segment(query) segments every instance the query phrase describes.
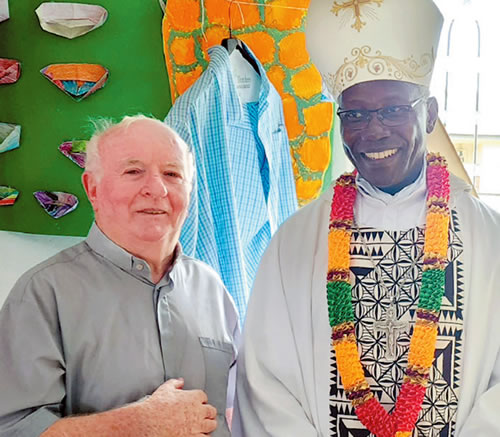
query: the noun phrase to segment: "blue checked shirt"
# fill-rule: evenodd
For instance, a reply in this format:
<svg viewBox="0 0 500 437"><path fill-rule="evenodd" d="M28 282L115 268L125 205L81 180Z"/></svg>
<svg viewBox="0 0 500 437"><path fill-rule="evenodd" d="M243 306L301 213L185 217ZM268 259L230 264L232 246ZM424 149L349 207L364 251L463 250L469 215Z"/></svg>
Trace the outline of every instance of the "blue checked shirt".
<svg viewBox="0 0 500 437"><path fill-rule="evenodd" d="M244 319L248 297L260 259L273 234L284 220L298 208L290 152L280 96L269 81L259 61L255 58L260 70L261 86L258 102L241 104L233 79L228 51L221 46L214 46L208 50L211 60L206 70L191 88L178 98L165 120L192 147L196 161L196 175L187 219L183 227L180 239L184 252L209 264L221 275L223 281L236 303L241 321Z"/></svg>

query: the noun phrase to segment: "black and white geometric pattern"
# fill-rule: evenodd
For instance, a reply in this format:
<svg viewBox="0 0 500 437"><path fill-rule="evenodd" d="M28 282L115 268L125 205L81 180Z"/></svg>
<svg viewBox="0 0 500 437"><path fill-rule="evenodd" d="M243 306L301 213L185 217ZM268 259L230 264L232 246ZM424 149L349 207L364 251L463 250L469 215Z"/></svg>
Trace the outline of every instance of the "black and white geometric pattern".
<svg viewBox="0 0 500 437"><path fill-rule="evenodd" d="M422 273L423 247L425 237L423 228L414 228L407 231L389 232L361 227L360 232L364 237L372 260L367 256L360 234L354 230L351 241L351 278L353 302L356 318L356 333L365 374L375 396L388 411L392 412L403 378L407 363L408 350L417 307ZM463 249L456 214L452 211L449 249L448 254L450 262L446 271L446 283L440 317L435 358L423 406L412 437L453 437L462 365L463 292L461 256ZM373 436L358 420L341 384L336 368L336 362L332 351L331 362L330 409L331 417L331 437L369 437ZM374 334L373 323L377 320L384 320L389 301L385 288L379 285L379 277L383 280L387 289L397 293L397 319L410 322L410 331L398 335L396 360L389 360L385 357L386 337L381 333ZM373 262L378 266L378 272L374 269Z"/></svg>

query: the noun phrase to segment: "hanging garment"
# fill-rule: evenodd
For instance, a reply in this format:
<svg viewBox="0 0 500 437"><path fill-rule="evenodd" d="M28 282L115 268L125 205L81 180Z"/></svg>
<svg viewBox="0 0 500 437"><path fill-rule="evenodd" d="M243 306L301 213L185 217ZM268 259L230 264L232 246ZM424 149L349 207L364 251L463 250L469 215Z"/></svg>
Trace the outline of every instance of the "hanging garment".
<svg viewBox="0 0 500 437"><path fill-rule="evenodd" d="M198 79L209 63L208 48L220 43L221 39L233 35L247 44L263 65L271 82L282 98L285 121L291 149L297 197L300 206L304 206L317 197L330 183L329 165L332 159L332 142L333 104L323 95L321 75L311 61L306 47L305 26L310 0L234 1L224 0L168 0L162 25L164 54L170 85L170 93L173 102L181 95Z"/></svg>
<svg viewBox="0 0 500 437"><path fill-rule="evenodd" d="M260 89L255 102L242 103L236 86L244 88L246 82L237 75L238 84L233 78L229 53L221 46L214 46L209 51L211 60L207 68L195 84L180 97L176 101L165 121L192 147L196 162L196 173L188 215L182 231L180 239L184 252L209 264L219 273L236 303L240 316L240 321L244 319L248 297L261 256L272 235L283 221L298 208L288 138L284 122L281 99L269 81L261 64L250 51L260 70Z"/></svg>

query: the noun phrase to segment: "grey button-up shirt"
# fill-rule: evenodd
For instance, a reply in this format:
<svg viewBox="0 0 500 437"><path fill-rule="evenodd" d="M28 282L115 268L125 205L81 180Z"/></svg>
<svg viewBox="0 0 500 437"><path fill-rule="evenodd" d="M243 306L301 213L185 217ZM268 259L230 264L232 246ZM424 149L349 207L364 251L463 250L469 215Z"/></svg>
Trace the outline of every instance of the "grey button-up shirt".
<svg viewBox="0 0 500 437"><path fill-rule="evenodd" d="M239 334L238 319L234 304L216 273L203 263L178 252L172 268L157 284L152 283L150 269L146 262L130 254L112 242L94 225L85 241L60 253L25 273L15 285L0 312L0 436L38 436L55 421L64 416L105 411L135 401L151 393L165 381L174 377L184 377L186 389L200 389L206 392L210 403L217 408L219 425L213 436L230 436L224 415L227 403L231 404L234 387L232 380L236 353L235 345Z"/></svg>

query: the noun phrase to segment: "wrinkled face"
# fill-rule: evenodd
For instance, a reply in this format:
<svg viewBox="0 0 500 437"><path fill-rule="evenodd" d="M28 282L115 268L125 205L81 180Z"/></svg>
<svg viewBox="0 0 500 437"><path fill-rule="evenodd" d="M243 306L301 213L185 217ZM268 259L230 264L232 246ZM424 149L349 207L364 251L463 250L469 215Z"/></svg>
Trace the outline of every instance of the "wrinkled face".
<svg viewBox="0 0 500 437"><path fill-rule="evenodd" d="M419 101L408 113L407 121L397 126L385 126L375 113L371 113L371 119L367 126L361 129L351 129L347 123L341 122L341 128L344 147L349 158L361 175L373 185L387 192L394 194L415 180L420 173L426 151L425 142L425 135L433 130L437 117L437 102L433 97ZM379 80L357 84L345 90L339 98L340 110L372 110L395 105L407 105L426 95L421 87L404 82L384 80Z"/></svg>
<svg viewBox="0 0 500 437"><path fill-rule="evenodd" d="M188 162L188 153L183 145L178 144L168 131L158 123L150 120L141 120L129 125L126 130L120 129L103 137L99 146L101 169L100 180L92 173L84 173L83 181L90 201L94 209L96 221L101 230L113 241L130 252L140 255L141 247L148 243L164 242L174 247L178 240L181 228L187 213L191 183Z"/></svg>

